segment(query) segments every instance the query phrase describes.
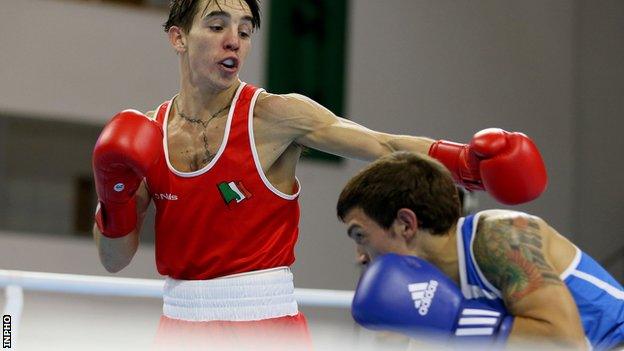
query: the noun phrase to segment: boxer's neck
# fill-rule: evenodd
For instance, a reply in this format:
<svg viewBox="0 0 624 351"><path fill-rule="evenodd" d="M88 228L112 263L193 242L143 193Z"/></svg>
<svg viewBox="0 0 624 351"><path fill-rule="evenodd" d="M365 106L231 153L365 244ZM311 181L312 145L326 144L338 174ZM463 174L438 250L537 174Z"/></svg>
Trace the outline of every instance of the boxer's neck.
<svg viewBox="0 0 624 351"><path fill-rule="evenodd" d="M458 260L456 238L456 224L445 233L440 235L434 235L426 231L419 231L416 237L416 242L414 246L414 253L419 257L433 264L457 283L459 284L459 275Z"/></svg>
<svg viewBox="0 0 624 351"><path fill-rule="evenodd" d="M237 89L242 82L238 81L230 87L221 90L206 88L202 88L188 84L182 84L178 98L176 99L177 107L187 115L200 119L209 118L216 112L230 105Z"/></svg>

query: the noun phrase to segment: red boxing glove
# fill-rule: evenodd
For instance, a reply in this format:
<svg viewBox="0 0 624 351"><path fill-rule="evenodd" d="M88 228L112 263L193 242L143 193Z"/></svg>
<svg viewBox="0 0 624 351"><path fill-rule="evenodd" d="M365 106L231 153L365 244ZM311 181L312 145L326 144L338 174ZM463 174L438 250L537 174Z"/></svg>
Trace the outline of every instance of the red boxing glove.
<svg viewBox="0 0 624 351"><path fill-rule="evenodd" d="M113 238L122 237L135 229L137 220L135 193L148 170L156 161L162 149L162 133L160 127L154 122L141 113L135 110L124 110L116 115L104 128L97 141L94 149L92 163L99 202L95 217L98 228L103 235Z"/></svg>
<svg viewBox="0 0 624 351"><path fill-rule="evenodd" d="M489 194L502 203L512 205L520 204L537 198L545 189L547 182L547 175L544 163L538 149L530 138L521 133L509 132L496 128L489 128L476 133L468 145L441 140L437 141L430 147L429 155L444 164L451 172L456 182L470 190L486 190Z"/></svg>

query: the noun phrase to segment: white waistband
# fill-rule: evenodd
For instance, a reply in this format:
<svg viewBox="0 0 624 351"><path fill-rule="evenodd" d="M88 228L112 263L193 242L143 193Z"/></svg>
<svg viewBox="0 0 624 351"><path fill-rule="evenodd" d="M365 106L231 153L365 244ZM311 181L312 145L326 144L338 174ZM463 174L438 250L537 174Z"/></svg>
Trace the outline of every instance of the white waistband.
<svg viewBox="0 0 624 351"><path fill-rule="evenodd" d="M294 295L293 275L288 267L280 267L271 269L232 275L209 280L178 280L167 277L165 282L163 298L163 314L170 318L193 321L248 321L298 315L298 308Z"/></svg>

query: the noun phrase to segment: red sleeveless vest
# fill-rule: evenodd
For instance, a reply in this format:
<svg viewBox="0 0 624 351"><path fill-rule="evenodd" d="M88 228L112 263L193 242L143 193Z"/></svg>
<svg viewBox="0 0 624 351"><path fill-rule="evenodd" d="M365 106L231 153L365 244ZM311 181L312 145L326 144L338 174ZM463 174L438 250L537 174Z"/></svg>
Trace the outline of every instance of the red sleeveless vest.
<svg viewBox="0 0 624 351"><path fill-rule="evenodd" d="M253 139L253 108L261 89L242 83L232 101L222 143L215 157L206 167L194 172L181 172L174 169L168 160L167 136L167 122L171 101L164 102L156 111L156 120L163 128L163 154L148 173L146 179L149 193L155 203L156 211L156 261L158 272L176 279L195 280L209 279L226 275L281 266L290 266L294 261L294 248L298 235L299 209L298 201L299 188L295 195L287 195L274 188L263 173Z"/></svg>

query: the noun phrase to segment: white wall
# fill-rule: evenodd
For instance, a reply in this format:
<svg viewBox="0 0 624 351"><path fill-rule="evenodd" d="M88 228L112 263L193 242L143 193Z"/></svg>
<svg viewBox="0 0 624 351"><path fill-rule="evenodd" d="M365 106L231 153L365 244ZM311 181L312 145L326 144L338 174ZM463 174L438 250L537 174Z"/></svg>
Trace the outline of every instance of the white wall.
<svg viewBox="0 0 624 351"><path fill-rule="evenodd" d="M550 183L547 192L534 203L518 207L542 214L565 232L569 231L570 198L572 155L569 149L572 141L571 126L574 113L573 89L574 9L570 1L517 1L513 2L491 1L353 1L353 27L351 47L350 111L354 118L374 128L400 133L435 136L460 141L468 141L472 134L485 127L497 127L525 132L533 138L542 151L548 168ZM492 200L483 205L498 206Z"/></svg>
<svg viewBox="0 0 624 351"><path fill-rule="evenodd" d="M575 211L571 219L579 233L577 241L580 246L586 248L596 259L619 258L619 262L609 269L620 281L624 280L624 239L621 228L621 221L624 216L624 187L622 183L622 175L624 171L624 139L621 135L624 126L624 2L617 0L589 1L583 0L579 2L578 53L579 66L578 77L578 101L579 113L576 122L575 145L574 149L577 156L574 185L575 203Z"/></svg>

